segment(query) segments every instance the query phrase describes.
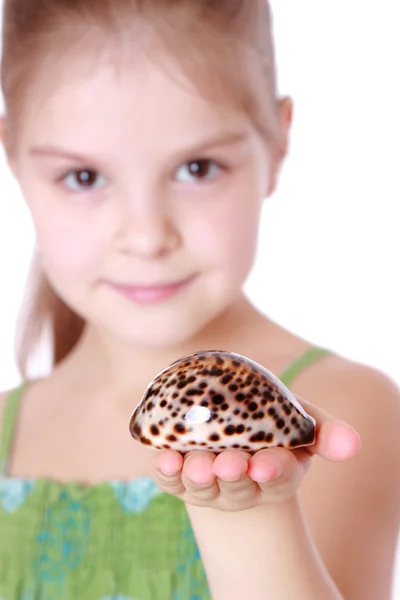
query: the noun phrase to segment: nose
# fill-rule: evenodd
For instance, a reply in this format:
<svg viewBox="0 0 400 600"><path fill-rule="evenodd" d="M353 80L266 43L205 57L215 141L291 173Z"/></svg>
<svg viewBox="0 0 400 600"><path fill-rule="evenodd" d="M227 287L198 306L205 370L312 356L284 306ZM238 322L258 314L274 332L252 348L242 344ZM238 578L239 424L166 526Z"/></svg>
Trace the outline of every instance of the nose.
<svg viewBox="0 0 400 600"><path fill-rule="evenodd" d="M168 255L177 249L180 244L180 236L171 216L165 209L158 204L153 203L152 206L140 207L135 210L131 209L122 216L119 229L117 233L117 247L119 252L128 255L135 255L144 259L162 258Z"/></svg>

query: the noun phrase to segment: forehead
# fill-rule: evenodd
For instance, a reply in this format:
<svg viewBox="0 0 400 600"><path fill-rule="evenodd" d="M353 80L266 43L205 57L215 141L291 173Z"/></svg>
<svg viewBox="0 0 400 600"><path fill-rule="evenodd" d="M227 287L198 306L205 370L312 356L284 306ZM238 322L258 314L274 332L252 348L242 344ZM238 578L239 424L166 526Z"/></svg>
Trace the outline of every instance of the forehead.
<svg viewBox="0 0 400 600"><path fill-rule="evenodd" d="M228 95L217 102L199 92L194 81L188 80L171 58L167 69L141 52L128 56L122 52L94 56L90 54L83 58L76 53L69 54L67 59L60 63L57 59L46 62L46 67L40 70L31 91L25 118L25 132L26 136L59 137L66 143L73 142L80 137L93 138L99 142L107 136L107 144L114 137L116 143L121 143L121 137L133 139L156 138L182 135L187 142L191 134L206 136L222 129L249 126L249 117L237 108Z"/></svg>

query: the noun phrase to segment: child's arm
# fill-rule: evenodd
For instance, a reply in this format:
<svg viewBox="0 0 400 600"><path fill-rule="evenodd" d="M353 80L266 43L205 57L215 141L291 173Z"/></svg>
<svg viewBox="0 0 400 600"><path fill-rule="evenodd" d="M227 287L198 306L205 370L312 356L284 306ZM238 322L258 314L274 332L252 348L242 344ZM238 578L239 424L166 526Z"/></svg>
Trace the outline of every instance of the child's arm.
<svg viewBox="0 0 400 600"><path fill-rule="evenodd" d="M188 506L188 511L200 550L208 578L213 600L307 600L341 600L346 597L341 595L321 561L304 523L296 497L284 503L259 507L245 511L232 513L224 512L213 509ZM353 600L358 600L362 596L354 596Z"/></svg>
<svg viewBox="0 0 400 600"><path fill-rule="evenodd" d="M344 368L342 362L339 372L326 373L319 383L303 381L301 393L316 404L323 398L324 408L355 427L362 439L362 450L356 458L330 465L317 456L298 493L303 508L302 515L297 502L297 494L273 505L269 503L244 511L232 512L194 506L188 500L187 507L199 545L214 600L241 600L248 598L255 600L389 600L394 556L400 517L400 420L398 390L381 375L369 369L355 366ZM237 484L227 484L237 486L235 501L248 493ZM182 489L176 488L176 494L183 498ZM287 476L290 485L290 466L288 462ZM214 506L215 497L208 504Z"/></svg>

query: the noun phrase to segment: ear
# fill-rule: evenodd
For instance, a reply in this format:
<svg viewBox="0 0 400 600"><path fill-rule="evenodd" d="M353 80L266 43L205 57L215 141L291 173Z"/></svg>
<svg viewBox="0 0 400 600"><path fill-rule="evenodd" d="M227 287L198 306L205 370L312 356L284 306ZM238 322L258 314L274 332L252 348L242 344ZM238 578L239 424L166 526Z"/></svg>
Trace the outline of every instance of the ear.
<svg viewBox="0 0 400 600"><path fill-rule="evenodd" d="M287 145L289 137L290 130L293 120L293 116L294 108L293 101L290 97L286 96L281 99L278 104L278 114L282 129L284 131L286 143Z"/></svg>
<svg viewBox="0 0 400 600"><path fill-rule="evenodd" d="M269 187L267 196L270 196L275 191L279 174L284 160L286 158L289 148L289 142L290 132L293 120L293 113L294 107L292 99L286 95L278 101L278 118L280 127L282 134L282 147L276 152L272 162L269 184Z"/></svg>

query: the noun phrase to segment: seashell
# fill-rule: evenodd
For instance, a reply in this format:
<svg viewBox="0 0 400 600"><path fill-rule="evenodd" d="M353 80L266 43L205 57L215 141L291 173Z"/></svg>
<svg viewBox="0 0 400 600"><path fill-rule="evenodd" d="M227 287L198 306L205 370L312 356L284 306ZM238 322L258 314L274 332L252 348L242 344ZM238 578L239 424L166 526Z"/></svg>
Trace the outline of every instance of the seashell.
<svg viewBox="0 0 400 600"><path fill-rule="evenodd" d="M131 416L129 427L131 435L141 443L159 450L172 449L183 453L193 450L209 450L215 453L234 448L253 453L262 449L276 446L292 449L311 445L315 442L316 422L303 408L289 389L272 373L256 362L234 352L213 350L198 352L178 360L161 371L149 384L139 404Z"/></svg>

